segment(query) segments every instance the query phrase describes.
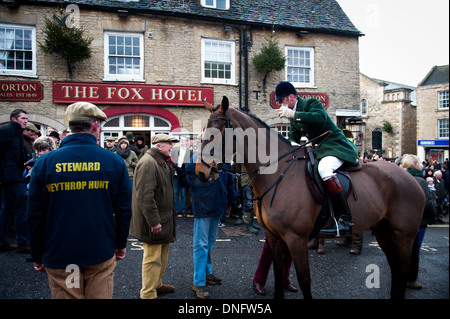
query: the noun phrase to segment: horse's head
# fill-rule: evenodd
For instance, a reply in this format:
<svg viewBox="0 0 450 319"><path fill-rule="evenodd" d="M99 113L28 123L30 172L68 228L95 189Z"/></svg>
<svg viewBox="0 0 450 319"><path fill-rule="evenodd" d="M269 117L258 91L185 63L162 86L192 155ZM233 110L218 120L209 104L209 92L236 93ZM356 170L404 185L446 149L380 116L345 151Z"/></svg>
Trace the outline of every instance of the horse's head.
<svg viewBox="0 0 450 319"><path fill-rule="evenodd" d="M203 100L205 108L209 110L211 114L208 120L208 123L202 135L201 149L196 164L196 174L202 182L213 181L217 180L218 174L222 167L224 162L224 154L222 151L223 143L223 139L225 135L225 129L231 127L231 120L229 116L229 112L227 113L229 106L228 98L224 96L220 105L214 106L204 100ZM213 151L219 147L220 147L220 152ZM212 142L215 146L210 146Z"/></svg>

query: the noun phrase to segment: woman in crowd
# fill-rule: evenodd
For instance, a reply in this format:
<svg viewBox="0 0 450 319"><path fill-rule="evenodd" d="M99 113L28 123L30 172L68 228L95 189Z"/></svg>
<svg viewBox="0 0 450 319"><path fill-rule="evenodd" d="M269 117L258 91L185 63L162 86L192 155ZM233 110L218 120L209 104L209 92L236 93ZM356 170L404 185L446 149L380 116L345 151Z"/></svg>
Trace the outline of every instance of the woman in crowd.
<svg viewBox="0 0 450 319"><path fill-rule="evenodd" d="M125 163L127 167L130 183L132 186L134 174L134 170L138 162L138 158L135 152L131 150L129 145L129 141L126 136L122 136L119 140L118 142L118 146L116 152L116 153L121 156Z"/></svg>

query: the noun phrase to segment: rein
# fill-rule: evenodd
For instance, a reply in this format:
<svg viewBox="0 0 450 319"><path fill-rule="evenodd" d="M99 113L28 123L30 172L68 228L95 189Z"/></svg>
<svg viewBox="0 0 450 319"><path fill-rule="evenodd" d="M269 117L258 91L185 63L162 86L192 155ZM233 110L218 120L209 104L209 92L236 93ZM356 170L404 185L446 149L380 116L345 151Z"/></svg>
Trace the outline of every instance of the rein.
<svg viewBox="0 0 450 319"><path fill-rule="evenodd" d="M273 234L265 224L261 214L261 207L263 198L268 192L274 188L274 191L270 203L271 208L279 185L279 184L287 172L296 160L301 160L306 159L310 156L304 156L298 157L295 153L298 149L305 148L307 144L324 136L327 135L324 141L332 134L332 131L328 131L315 138L299 145L295 146L290 150L280 156L277 161L279 161L288 155L294 153L291 159L285 160L290 162L289 164L282 173L272 185L260 196L256 197L252 197L252 200L257 202L259 214L260 214L260 219L263 227ZM257 175L255 175L250 183L253 183L253 181ZM271 163L267 164L270 165Z"/></svg>
<svg viewBox="0 0 450 319"><path fill-rule="evenodd" d="M326 131L320 135L308 141L293 147L289 150L283 154L278 157L276 161L267 163L267 164L260 167L267 167L274 163L279 161L291 154L293 154L292 158L286 160L289 164L275 181L261 196L255 197L252 196L251 200L257 202L259 212L261 213L261 206L262 200L267 193L274 189L274 191L270 203L271 208L279 185L279 184L284 177L287 172L292 166L295 161L309 158L309 156L297 156L296 151L306 147L306 145L325 136L327 137L320 143L322 143L327 140L331 135L333 131ZM240 171L236 171L223 167L218 168L217 164L213 166L207 163L203 160L202 151L200 155L202 163L211 170L216 171L214 172L224 171L235 176L239 176L245 174L252 174L254 175L250 183L252 186L255 179L260 173L260 168L255 170L252 172ZM231 121L230 111L231 110L227 109L226 114L226 118L211 118L207 121L225 121L226 124L225 128L234 128ZM217 110L220 105L218 105L213 111ZM262 223L264 224L262 217L261 219ZM262 225L267 229L266 225Z"/></svg>

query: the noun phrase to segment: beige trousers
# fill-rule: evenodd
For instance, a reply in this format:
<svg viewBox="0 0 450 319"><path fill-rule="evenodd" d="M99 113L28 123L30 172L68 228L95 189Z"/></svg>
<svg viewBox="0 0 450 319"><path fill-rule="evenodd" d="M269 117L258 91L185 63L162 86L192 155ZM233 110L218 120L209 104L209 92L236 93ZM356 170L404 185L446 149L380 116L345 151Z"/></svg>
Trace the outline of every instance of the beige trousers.
<svg viewBox="0 0 450 319"><path fill-rule="evenodd" d="M53 299L82 299L83 297L87 299L112 299L113 293L113 272L117 264L115 254L112 258L104 262L98 264L82 267L78 267L75 265L69 265L66 269L52 268L46 267L51 293Z"/></svg>
<svg viewBox="0 0 450 319"><path fill-rule="evenodd" d="M142 266L142 288L140 292L140 299L154 299L157 297L157 293L156 289L162 287L162 277L164 273L167 266L168 255L169 251L169 243L161 244L149 244L144 242L143 245L144 250Z"/></svg>

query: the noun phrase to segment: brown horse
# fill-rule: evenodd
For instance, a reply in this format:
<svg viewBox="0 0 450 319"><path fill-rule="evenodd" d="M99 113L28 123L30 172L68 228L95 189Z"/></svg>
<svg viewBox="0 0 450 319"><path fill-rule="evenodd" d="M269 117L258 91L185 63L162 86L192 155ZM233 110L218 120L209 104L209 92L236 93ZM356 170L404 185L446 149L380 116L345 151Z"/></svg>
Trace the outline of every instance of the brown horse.
<svg viewBox="0 0 450 319"><path fill-rule="evenodd" d="M214 129L222 133L222 140L215 140L221 136L208 137L205 130L202 143L202 159L197 161L196 172L206 179L212 178L220 167L216 163L224 162L225 156L219 156L208 147L212 142L219 143L224 147L226 131L245 131L249 128L265 134L257 134L256 142L247 136L242 137L243 149L243 162L252 184L255 198L255 210L259 223L265 227L270 246L272 250L275 279L275 298L283 298L282 269L282 259L284 254L289 253L292 257L304 299L312 297L307 245L308 239L323 204L314 199L307 185L305 174L305 149L301 147L294 147L283 137L276 132L276 141L272 138L274 131L258 118L228 106L228 99L224 97L221 104L215 107L205 101L205 107L211 112L206 129ZM413 252L413 243L417 235L425 204L425 196L419 185L410 174L392 163L386 162L375 162L363 165L361 170L350 173L354 188L357 193L357 199L351 195L348 200L353 222L353 233L360 233L370 227L386 256L391 269L391 298L404 298L407 279L411 266L411 260L419 261ZM269 139L273 143L277 144L275 160L265 157L263 162L258 158L251 161L256 143L257 153L263 148L266 155L270 150ZM238 138L234 136L232 152L236 151ZM264 174L262 169L272 166L272 173Z"/></svg>

